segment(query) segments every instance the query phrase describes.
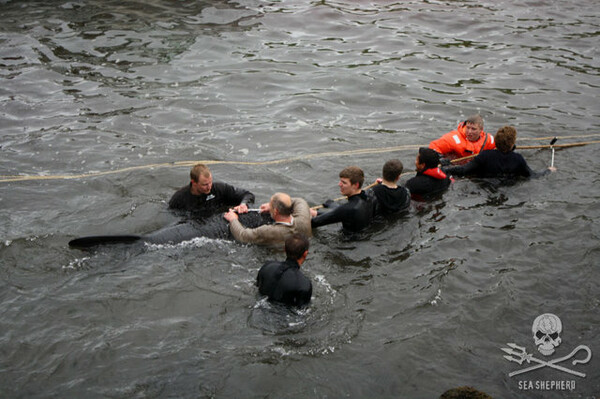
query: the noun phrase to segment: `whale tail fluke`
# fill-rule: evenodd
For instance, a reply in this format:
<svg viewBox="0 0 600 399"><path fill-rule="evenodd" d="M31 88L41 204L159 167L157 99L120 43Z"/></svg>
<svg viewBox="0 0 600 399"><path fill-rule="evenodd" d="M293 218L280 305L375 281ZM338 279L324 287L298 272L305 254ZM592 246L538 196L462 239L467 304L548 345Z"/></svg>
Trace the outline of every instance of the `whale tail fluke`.
<svg viewBox="0 0 600 399"><path fill-rule="evenodd" d="M118 243L126 244L133 243L141 240L143 236L135 235L108 235L104 236L89 236L77 238L69 241L68 245L73 248L88 248L100 245L111 244L120 244Z"/></svg>

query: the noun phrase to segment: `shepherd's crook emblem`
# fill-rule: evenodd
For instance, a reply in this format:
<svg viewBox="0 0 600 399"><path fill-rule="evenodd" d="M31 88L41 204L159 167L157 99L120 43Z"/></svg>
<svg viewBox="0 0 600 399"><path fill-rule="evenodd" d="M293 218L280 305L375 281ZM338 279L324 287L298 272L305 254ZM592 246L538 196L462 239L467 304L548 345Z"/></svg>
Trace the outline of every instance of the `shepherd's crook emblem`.
<svg viewBox="0 0 600 399"><path fill-rule="evenodd" d="M517 358L510 356L502 356L506 359L521 364L525 361L528 363L534 362L539 364L529 367L509 373L509 377L545 367L549 367L574 375L585 378L586 374L582 373L557 365L557 364L572 358L581 350L587 352L587 355L585 359L576 359L572 361L573 365L586 363L591 359L592 353L588 346L584 345L580 345L573 350L569 355L552 360L548 362L538 359L527 353L524 347L521 347L513 343L506 343L511 348L502 348L500 349L509 355L518 356Z"/></svg>

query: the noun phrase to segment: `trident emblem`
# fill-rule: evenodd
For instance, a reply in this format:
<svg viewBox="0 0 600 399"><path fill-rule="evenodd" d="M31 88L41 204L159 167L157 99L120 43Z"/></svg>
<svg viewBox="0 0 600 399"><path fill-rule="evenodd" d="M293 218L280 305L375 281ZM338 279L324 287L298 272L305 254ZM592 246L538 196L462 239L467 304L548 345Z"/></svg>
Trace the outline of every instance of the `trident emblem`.
<svg viewBox="0 0 600 399"><path fill-rule="evenodd" d="M578 352L583 351L587 353L586 357L582 359L576 359L572 361L572 365L588 363L591 358L592 354L588 346L584 345L577 346L569 355L549 361L548 362L538 359L527 353L524 347L521 347L513 343L506 343L511 348L501 348L501 350L511 356L504 355L503 357L508 360L521 364L526 361L528 364L533 362L538 364L526 368L509 373L509 377L546 367L548 367L581 377L585 377L587 375L585 374L556 364L572 359Z"/></svg>

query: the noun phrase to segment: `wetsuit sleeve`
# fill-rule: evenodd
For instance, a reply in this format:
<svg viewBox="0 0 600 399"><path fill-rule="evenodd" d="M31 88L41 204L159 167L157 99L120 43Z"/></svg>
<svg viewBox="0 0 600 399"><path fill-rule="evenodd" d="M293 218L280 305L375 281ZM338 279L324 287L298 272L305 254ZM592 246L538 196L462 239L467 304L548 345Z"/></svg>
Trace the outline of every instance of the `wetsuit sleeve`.
<svg viewBox="0 0 600 399"><path fill-rule="evenodd" d="M548 169L538 172L532 170L524 159L521 154L516 154L519 156L520 160L521 168L520 175L525 177L538 178L550 173L550 170Z"/></svg>
<svg viewBox="0 0 600 399"><path fill-rule="evenodd" d="M302 305L307 304L311 301L312 293L312 285L311 281L306 278L305 277L304 287L298 295L299 301L298 305Z"/></svg>
<svg viewBox="0 0 600 399"><path fill-rule="evenodd" d="M254 202L255 198L254 194L244 189L237 188L229 184L220 182L217 182L213 184L215 191L219 190L218 191L221 197L221 201L226 205L230 205L249 204Z"/></svg>
<svg viewBox="0 0 600 399"><path fill-rule="evenodd" d="M344 206L340 206L318 215L311 220L311 225L313 228L335 223L341 222L343 220L344 212Z"/></svg>
<svg viewBox="0 0 600 399"><path fill-rule="evenodd" d="M300 306L308 304L311 300L312 294L312 284L309 279L303 278L299 278L297 283L295 287L288 293L287 298L284 299L284 302L291 304L291 305Z"/></svg>
<svg viewBox="0 0 600 399"><path fill-rule="evenodd" d="M257 275L257 279L256 284L259 290L259 293L263 295L272 295L275 286L279 277L277 274L280 262L274 261L267 261L260 269Z"/></svg>
<svg viewBox="0 0 600 399"><path fill-rule="evenodd" d="M532 178L537 178L542 177L546 175L551 173L550 169L545 169L541 171L534 171L530 169L530 173L532 173L528 176Z"/></svg>
<svg viewBox="0 0 600 399"><path fill-rule="evenodd" d="M237 197L241 197L240 204L250 204L254 203L255 199L255 198L254 194L246 190L242 189L236 188L236 195Z"/></svg>
<svg viewBox="0 0 600 399"><path fill-rule="evenodd" d="M342 204L337 203L333 200L332 199L328 199L322 204L324 208L333 209L338 207Z"/></svg>
<svg viewBox="0 0 600 399"><path fill-rule="evenodd" d="M528 165L524 159L523 158L522 171L522 175L526 177L537 177L543 175L543 172L539 173L534 172Z"/></svg>
<svg viewBox="0 0 600 399"><path fill-rule="evenodd" d="M443 172L448 175L461 176L476 174L480 166L480 160L478 155L471 161L465 165L449 167L442 167Z"/></svg>

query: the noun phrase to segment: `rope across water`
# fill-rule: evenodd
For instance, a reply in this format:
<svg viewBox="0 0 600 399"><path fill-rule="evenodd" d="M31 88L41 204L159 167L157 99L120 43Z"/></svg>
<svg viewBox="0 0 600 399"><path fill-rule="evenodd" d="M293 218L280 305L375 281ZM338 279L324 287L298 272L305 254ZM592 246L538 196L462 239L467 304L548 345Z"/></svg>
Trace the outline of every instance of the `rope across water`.
<svg viewBox="0 0 600 399"><path fill-rule="evenodd" d="M367 154L373 154L412 150L417 150L421 147L427 147L428 145L424 145L408 145L380 148L369 148L335 152L328 152L312 154L306 154L287 158L264 161L237 161L215 160L201 160L169 162L135 166L112 170L68 175L0 175L0 183L39 180L58 180L81 179L116 174L138 170L158 168L191 167L199 162L208 165L226 164L233 165L271 165L288 163L300 160L306 160L318 158ZM556 136L529 138L521 138L517 141L544 141L553 139L555 137L562 140L567 139L575 139L595 137L600 137L600 134L589 134L591 135L567 136ZM600 143L600 139L593 141L581 142L562 144L554 144L552 147L557 148L565 148ZM527 146L518 146L518 149L536 149L551 148L550 145L531 145Z"/></svg>

